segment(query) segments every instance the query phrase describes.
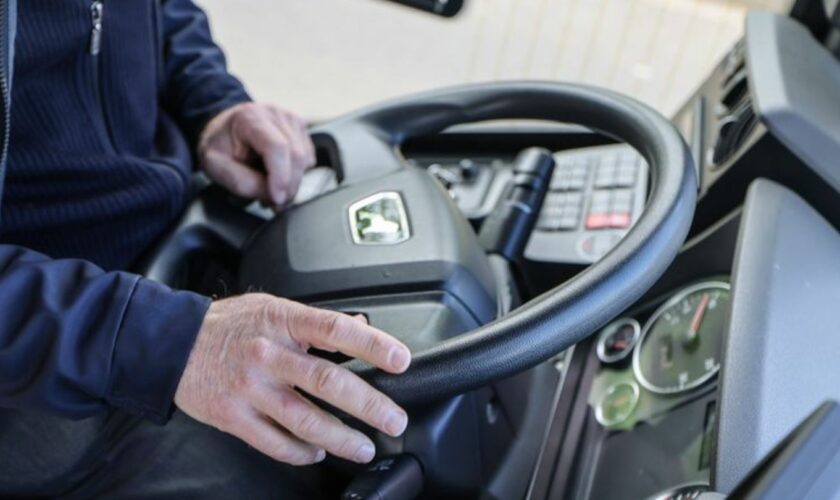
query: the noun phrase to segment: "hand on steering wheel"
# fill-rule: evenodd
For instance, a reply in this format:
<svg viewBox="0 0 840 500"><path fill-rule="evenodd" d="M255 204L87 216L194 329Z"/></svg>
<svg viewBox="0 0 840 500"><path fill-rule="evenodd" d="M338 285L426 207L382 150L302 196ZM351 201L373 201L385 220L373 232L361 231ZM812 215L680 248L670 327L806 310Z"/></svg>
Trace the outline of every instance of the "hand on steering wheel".
<svg viewBox="0 0 840 500"><path fill-rule="evenodd" d="M239 196L259 200L281 207L292 200L300 185L304 172L315 164L315 152L306 124L300 117L278 106L260 103L244 103L233 107L221 113L208 123L201 135L198 151L202 167L209 178ZM265 173L253 168L254 163L262 163Z"/></svg>
<svg viewBox="0 0 840 500"><path fill-rule="evenodd" d="M361 320L343 314L311 307L263 294L250 294L213 303L205 318L175 396L176 405L191 417L238 437L263 453L277 460L295 465L311 464L323 460L327 453L361 463L371 462L376 452L372 441L362 433L349 427L298 393L297 388L349 414L391 436L402 435L407 425L407 413L348 369L306 353L310 347L332 352L338 351L367 362L390 373L402 373L408 368L412 354L405 345Z"/></svg>

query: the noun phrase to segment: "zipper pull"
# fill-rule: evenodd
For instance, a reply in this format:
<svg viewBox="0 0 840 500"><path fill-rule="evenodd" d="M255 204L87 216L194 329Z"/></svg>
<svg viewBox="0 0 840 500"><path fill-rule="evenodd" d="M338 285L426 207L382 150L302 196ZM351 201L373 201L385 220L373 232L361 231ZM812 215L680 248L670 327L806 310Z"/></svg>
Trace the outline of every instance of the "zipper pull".
<svg viewBox="0 0 840 500"><path fill-rule="evenodd" d="M91 19L92 26L91 30L90 49L90 53L95 56L99 55L101 48L103 12L103 0L93 0L90 7Z"/></svg>

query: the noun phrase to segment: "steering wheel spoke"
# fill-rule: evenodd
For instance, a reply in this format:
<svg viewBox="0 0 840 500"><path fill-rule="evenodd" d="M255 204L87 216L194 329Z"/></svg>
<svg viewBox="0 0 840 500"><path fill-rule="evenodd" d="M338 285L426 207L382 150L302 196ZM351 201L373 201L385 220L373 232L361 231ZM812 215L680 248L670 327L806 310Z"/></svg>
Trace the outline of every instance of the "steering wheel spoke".
<svg viewBox="0 0 840 500"><path fill-rule="evenodd" d="M317 127L312 130L313 140L317 147L327 149L333 163L338 167L341 183L350 184L377 177L400 170L405 164L396 145L391 144L385 136L366 124L352 121L340 121Z"/></svg>

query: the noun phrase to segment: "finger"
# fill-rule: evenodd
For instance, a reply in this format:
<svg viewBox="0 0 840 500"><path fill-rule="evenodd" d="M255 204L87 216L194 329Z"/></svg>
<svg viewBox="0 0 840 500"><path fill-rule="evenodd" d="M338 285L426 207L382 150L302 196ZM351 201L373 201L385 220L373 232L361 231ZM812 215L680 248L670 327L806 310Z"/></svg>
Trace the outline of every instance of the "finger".
<svg viewBox="0 0 840 500"><path fill-rule="evenodd" d="M308 163L308 168L315 167L317 160L315 146L310 134L308 125L302 119L298 118L295 121L302 137L302 142L306 149L309 160Z"/></svg>
<svg viewBox="0 0 840 500"><path fill-rule="evenodd" d="M333 455L360 463L370 462L375 457L375 448L371 440L360 432L345 425L337 418L329 414L291 389L276 389L263 385L254 395L253 403L258 410L264 413L304 442L308 443Z"/></svg>
<svg viewBox="0 0 840 500"><path fill-rule="evenodd" d="M360 359L391 373L403 373L408 367L411 360L411 353L403 343L379 329L353 319L342 313L304 306L299 306L290 311L289 334L299 343L311 345L317 348L333 352L337 350L352 357Z"/></svg>
<svg viewBox="0 0 840 500"><path fill-rule="evenodd" d="M359 321L365 324L369 324L369 321L366 315L362 314L356 314L352 316L352 317L358 321Z"/></svg>
<svg viewBox="0 0 840 500"><path fill-rule="evenodd" d="M271 111L277 125L286 133L291 140L291 143L296 147L294 151L299 157L304 170L314 166L316 162L315 148L310 135L306 123L296 115L285 111L277 107L272 107Z"/></svg>
<svg viewBox="0 0 840 500"><path fill-rule="evenodd" d="M266 179L264 175L224 154L214 151L208 151L204 158L204 169L209 177L233 193L244 198L259 199L263 200L267 198L267 192Z"/></svg>
<svg viewBox="0 0 840 500"><path fill-rule="evenodd" d="M291 200L298 191L305 171L314 165L314 148L310 154L311 140L308 133L303 133L295 118L284 112L276 108L272 108L272 118L276 126L280 129L287 139L290 151L291 167L291 177L287 187L287 192Z"/></svg>
<svg viewBox="0 0 840 500"><path fill-rule="evenodd" d="M264 417L255 413L243 414L237 426L228 431L237 436L248 444L262 453L278 461L294 465L307 465L322 461L326 455L325 450L303 442L280 429Z"/></svg>
<svg viewBox="0 0 840 500"><path fill-rule="evenodd" d="M276 370L282 369L278 376L287 382L370 425L392 436L397 436L404 432L408 421L406 413L385 395L374 389L360 378L345 368L322 359L307 354L289 350L280 352L274 365Z"/></svg>
<svg viewBox="0 0 840 500"><path fill-rule="evenodd" d="M284 205L290 197L288 189L292 176L292 165L288 140L282 131L271 121L266 118L243 118L234 129L238 140L247 144L260 155L263 161L268 179L268 190L271 200L278 205Z"/></svg>

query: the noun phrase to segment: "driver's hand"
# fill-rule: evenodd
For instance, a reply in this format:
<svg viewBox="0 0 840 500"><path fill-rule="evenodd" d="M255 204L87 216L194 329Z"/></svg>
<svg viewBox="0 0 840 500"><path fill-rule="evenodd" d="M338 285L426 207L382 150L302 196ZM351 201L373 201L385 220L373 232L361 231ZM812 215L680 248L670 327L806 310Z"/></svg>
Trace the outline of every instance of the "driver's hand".
<svg viewBox="0 0 840 500"><path fill-rule="evenodd" d="M311 464L323 460L327 453L360 463L370 462L376 453L372 441L362 433L349 427L298 393L296 388L332 405L391 436L403 434L407 424L407 412L344 367L306 353L310 347L333 352L338 351L363 360L391 373L401 373L408 368L411 354L407 347L392 337L360 320L343 314L316 308L262 294L249 294L212 303L205 318L175 395L175 404L193 418L236 436L263 453L279 461L295 465Z"/></svg>
<svg viewBox="0 0 840 500"><path fill-rule="evenodd" d="M300 185L304 171L315 165L315 151L304 121L294 114L275 105L259 103L244 103L232 107L212 119L202 132L198 148L199 161L208 177L237 195L248 198L261 200L279 207L293 199ZM264 170L252 168L261 164Z"/></svg>

